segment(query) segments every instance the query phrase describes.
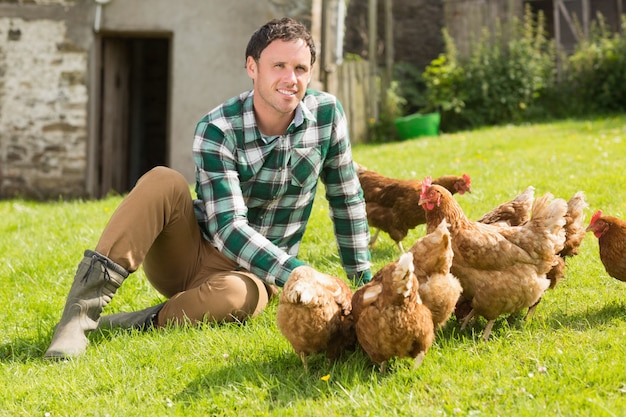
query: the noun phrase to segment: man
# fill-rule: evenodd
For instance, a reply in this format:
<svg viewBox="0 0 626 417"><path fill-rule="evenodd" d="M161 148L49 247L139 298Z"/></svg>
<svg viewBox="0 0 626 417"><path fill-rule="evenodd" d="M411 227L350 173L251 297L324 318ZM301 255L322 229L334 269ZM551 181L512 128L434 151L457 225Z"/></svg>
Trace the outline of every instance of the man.
<svg viewBox="0 0 626 417"><path fill-rule="evenodd" d="M78 268L62 315L45 358L64 358L83 354L88 344L86 333L99 327L146 328L184 322L245 320L258 314L267 304L274 285L281 287L294 269L306 264L296 257L312 207L319 178L324 182L340 256L345 272L358 285L370 280L369 232L361 189L353 167L349 140L343 108L331 94L307 90L315 60L315 45L305 26L295 20L285 18L268 22L252 35L246 50L246 70L253 83L253 89L229 100L207 114L197 125L193 149L198 200L192 201L184 176L168 168L158 166L144 175L113 214L94 251L87 250ZM126 278L142 265L149 282L169 301L140 311L100 317L102 311Z"/></svg>

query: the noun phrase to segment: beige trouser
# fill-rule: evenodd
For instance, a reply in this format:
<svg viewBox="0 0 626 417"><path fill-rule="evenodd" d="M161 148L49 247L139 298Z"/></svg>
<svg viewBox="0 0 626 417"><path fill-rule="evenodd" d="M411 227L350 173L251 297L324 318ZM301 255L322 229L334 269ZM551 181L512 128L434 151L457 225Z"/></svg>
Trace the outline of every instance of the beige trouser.
<svg viewBox="0 0 626 417"><path fill-rule="evenodd" d="M156 167L140 178L135 186L113 214L96 247L97 252L106 256L130 272L136 271L142 263L149 282L162 294L169 299L159 313L155 323L158 327L170 322L181 324L187 321L194 323L202 320L221 321L244 320L259 313L268 303L268 291L263 281L250 272L237 270L237 264L224 256L202 237L199 226L196 220L188 183L180 173L166 167Z"/></svg>

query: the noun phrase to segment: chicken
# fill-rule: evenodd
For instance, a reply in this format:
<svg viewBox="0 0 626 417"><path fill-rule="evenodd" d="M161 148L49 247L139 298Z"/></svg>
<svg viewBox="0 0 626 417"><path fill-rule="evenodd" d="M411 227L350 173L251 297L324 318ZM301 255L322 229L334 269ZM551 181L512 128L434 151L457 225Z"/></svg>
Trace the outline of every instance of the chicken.
<svg viewBox="0 0 626 417"><path fill-rule="evenodd" d="M578 254L580 245L585 235L584 222L584 209L588 207L583 191L578 191L567 203L568 208L565 217L565 241L563 249L555 255L555 264L545 277L550 280L549 289L553 289L565 276L566 259ZM509 226L516 226L524 224L529 220L532 204L534 200L534 187L530 186L513 200L502 204L481 217L478 221L482 223ZM539 301L535 305L531 306L526 315L526 319L531 318ZM457 313L457 318L463 315Z"/></svg>
<svg viewBox="0 0 626 417"><path fill-rule="evenodd" d="M352 292L348 284L338 278L321 273L308 266L301 266L293 270L284 286L279 298L279 303L277 308L276 319L279 330L290 343L295 351L300 357L306 370L308 355L324 353L329 360L334 360L340 356L343 351L356 346L356 337L351 309Z"/></svg>
<svg viewBox="0 0 626 417"><path fill-rule="evenodd" d="M592 217L586 231L592 231L594 235L598 238L599 251L600 259L607 273L614 278L626 282L626 221L617 217L609 216L603 216L602 210L598 210Z"/></svg>
<svg viewBox="0 0 626 417"><path fill-rule="evenodd" d="M471 301L472 310L463 321L462 330L473 316L482 316L488 321L483 333L483 339L488 339L495 320L502 314L511 314L533 306L548 288L550 281L545 276L555 264L555 254L563 249L565 238L565 216L568 204L562 199L555 198L548 193L534 201L530 220L523 225L507 227L491 225L471 221L466 217L458 203L445 188L432 184L430 178L426 178L423 182L420 204L426 210L427 232L431 232L444 220L448 221L454 254L450 272L460 280L463 290L463 297Z"/></svg>
<svg viewBox="0 0 626 417"><path fill-rule="evenodd" d="M421 188L421 181L389 178L355 163L355 168L364 193L368 222L376 230L370 241L370 246L376 242L380 230L387 232L397 245L402 253L404 251L401 241L407 236L409 231L421 224L425 224L425 217L423 209L418 205ZM441 185L454 194L459 193L471 192L471 179L466 173L461 176L449 175L434 179L433 183Z"/></svg>
<svg viewBox="0 0 626 417"><path fill-rule="evenodd" d="M413 357L417 366L421 364L434 339L434 330L431 312L422 302L419 295L419 284L414 272L413 253L403 253L398 261L387 265L377 272L372 281L356 290L353 297L353 314L355 322L357 340L373 362L379 364L381 373L385 372L389 360L393 357Z"/></svg>
<svg viewBox="0 0 626 417"><path fill-rule="evenodd" d="M446 222L442 221L433 232L426 235L416 241L408 251L413 257L414 272L419 281L419 295L424 305L431 311L434 329L436 330L444 326L450 317L462 291L461 283L450 272L453 256L450 235Z"/></svg>
<svg viewBox="0 0 626 417"><path fill-rule="evenodd" d="M585 218L584 213L584 209L588 207L583 191L578 191L568 202L568 208L566 216L565 232L566 238L563 249L559 253L559 255L565 258L577 255L581 244L586 234L586 230L584 224Z"/></svg>
<svg viewBox="0 0 626 417"><path fill-rule="evenodd" d="M521 193L512 200L501 204L487 213L477 220L479 222L489 224L511 226L518 226L529 220L534 198L534 194L535 188L532 186L528 186L525 191Z"/></svg>
<svg viewBox="0 0 626 417"><path fill-rule="evenodd" d="M503 226L517 226L523 224L529 220L532 207L534 200L534 194L535 188L529 185L524 191L511 200L499 205L482 216L477 221L481 223ZM466 318L472 309L470 300L464 297L460 297L455 308L455 315L458 321Z"/></svg>
<svg viewBox="0 0 626 417"><path fill-rule="evenodd" d="M570 258L578 254L581 243L585 236L586 232L584 224L585 218L584 209L588 207L583 191L578 191L567 203L568 208L565 217L565 240L563 248L558 252L556 257L557 263L548 274L547 277L550 281L550 289L553 289L565 276L564 272L566 267L566 259Z"/></svg>

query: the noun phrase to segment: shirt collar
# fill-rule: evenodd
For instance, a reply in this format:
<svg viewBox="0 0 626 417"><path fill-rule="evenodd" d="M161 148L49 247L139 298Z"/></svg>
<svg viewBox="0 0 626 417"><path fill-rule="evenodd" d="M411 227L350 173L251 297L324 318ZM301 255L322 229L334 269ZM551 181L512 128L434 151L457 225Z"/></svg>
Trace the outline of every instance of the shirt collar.
<svg viewBox="0 0 626 417"><path fill-rule="evenodd" d="M279 136L266 136L261 134L256 124L253 107L253 100L254 90L251 90L247 97L245 98L243 106L244 130L244 137L245 142L251 142L257 140L259 134L262 140L266 143L270 142ZM299 102L295 110L294 118L287 129L286 134L292 133L296 129L302 125L307 120L315 122L317 120L311 110L306 106L305 102L306 94L302 101ZM248 128L255 127L252 129Z"/></svg>

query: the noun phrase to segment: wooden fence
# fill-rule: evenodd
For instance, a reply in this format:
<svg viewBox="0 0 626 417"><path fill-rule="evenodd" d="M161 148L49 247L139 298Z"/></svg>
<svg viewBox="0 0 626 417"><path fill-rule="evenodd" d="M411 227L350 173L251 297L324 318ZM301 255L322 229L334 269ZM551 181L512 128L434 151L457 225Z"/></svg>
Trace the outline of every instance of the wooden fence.
<svg viewBox="0 0 626 417"><path fill-rule="evenodd" d="M353 143L362 143L367 141L370 122L375 104L378 99L376 92L372 92L370 80L371 72L368 61L350 61L344 62L340 65L334 66L333 71L327 73L327 83L326 87L327 91L337 96L343 106L346 114L351 141Z"/></svg>

